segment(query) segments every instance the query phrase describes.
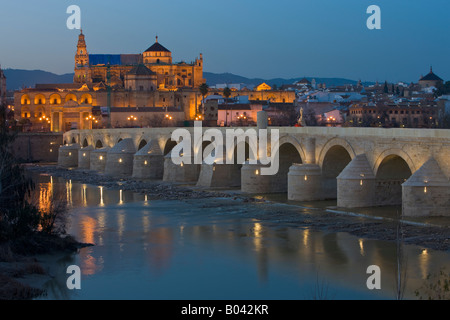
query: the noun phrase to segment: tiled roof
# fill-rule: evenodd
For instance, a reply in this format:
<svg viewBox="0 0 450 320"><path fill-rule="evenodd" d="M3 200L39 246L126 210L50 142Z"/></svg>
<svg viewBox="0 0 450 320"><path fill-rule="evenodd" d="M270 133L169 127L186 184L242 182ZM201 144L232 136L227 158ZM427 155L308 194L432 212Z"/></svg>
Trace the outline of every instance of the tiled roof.
<svg viewBox="0 0 450 320"><path fill-rule="evenodd" d="M157 75L143 64L139 64L131 69L128 73L128 74L133 75Z"/></svg>
<svg viewBox="0 0 450 320"><path fill-rule="evenodd" d="M146 50L144 51L147 52L170 52L170 51L159 43L157 42L156 41L153 45Z"/></svg>
<svg viewBox="0 0 450 320"><path fill-rule="evenodd" d="M443 81L442 79L433 73L432 69L430 69L430 73L420 79L420 81Z"/></svg>

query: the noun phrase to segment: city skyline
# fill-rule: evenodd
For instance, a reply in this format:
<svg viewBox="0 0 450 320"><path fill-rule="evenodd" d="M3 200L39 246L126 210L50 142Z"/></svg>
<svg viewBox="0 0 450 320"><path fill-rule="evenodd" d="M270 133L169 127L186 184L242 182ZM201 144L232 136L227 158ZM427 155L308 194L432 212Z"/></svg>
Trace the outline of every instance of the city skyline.
<svg viewBox="0 0 450 320"><path fill-rule="evenodd" d="M0 14L0 34L3 44L0 53L0 62L3 68L35 70L39 69L59 74L72 73L74 57L79 30L69 30L66 26L67 15L66 10L69 5L76 4L81 8L81 19L89 53L141 53L159 37L159 41L173 53L174 61L192 61L202 52L204 59L204 72L231 73L252 78L336 77L367 81L417 82L421 75L427 74L431 65L436 74L445 80L450 79L450 70L446 57L450 53L449 36L445 31L446 13L450 5L443 0L435 0L428 4L403 1L393 3L383 0L375 2L350 0L343 3L332 1L282 1L273 6L271 2L262 0L257 3L230 1L222 3L198 1L194 4L181 1L166 3L137 1L131 6L125 7L117 1L91 3L86 1L61 1L56 4L50 1L13 3L2 4L3 9ZM365 12L370 4L380 5L382 30L368 30L365 22L370 15Z"/></svg>

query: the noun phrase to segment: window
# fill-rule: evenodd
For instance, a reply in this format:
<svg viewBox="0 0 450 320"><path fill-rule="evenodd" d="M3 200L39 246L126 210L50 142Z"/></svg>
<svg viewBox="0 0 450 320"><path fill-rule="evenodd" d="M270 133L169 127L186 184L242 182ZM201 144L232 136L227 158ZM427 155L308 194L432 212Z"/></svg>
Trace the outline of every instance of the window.
<svg viewBox="0 0 450 320"><path fill-rule="evenodd" d="M144 87L142 86L139 87L140 91L144 91Z"/></svg>

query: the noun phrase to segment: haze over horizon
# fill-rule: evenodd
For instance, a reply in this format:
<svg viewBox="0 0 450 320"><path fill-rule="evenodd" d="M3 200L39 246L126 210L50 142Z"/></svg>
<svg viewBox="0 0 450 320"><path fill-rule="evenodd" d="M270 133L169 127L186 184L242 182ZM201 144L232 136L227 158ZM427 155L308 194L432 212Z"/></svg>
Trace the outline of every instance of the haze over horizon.
<svg viewBox="0 0 450 320"><path fill-rule="evenodd" d="M202 53L204 58L204 72L229 73L250 78L295 78L299 77L340 78L366 81L417 82L421 75L427 74L431 65L436 74L445 80L450 79L450 71L448 59L450 52L450 35L445 31L450 4L447 0L435 0L423 2L377 0L373 1L350 0L338 2L333 0L311 1L293 1L283 0L276 2L262 0L257 2L232 0L225 2L198 0L194 3L181 0L162 2L137 0L125 7L121 1L55 1L45 0L38 2L26 1L3 3L0 13L0 36L2 43L0 62L3 68L47 71L58 74L73 73L75 49L79 30L70 30L66 28L67 6L74 4L80 6L82 26L89 53L141 53L155 41L155 35L159 35L159 42L173 52L174 61L184 60L189 62ZM382 30L369 30L366 26L366 8L373 3L380 6L382 14Z"/></svg>

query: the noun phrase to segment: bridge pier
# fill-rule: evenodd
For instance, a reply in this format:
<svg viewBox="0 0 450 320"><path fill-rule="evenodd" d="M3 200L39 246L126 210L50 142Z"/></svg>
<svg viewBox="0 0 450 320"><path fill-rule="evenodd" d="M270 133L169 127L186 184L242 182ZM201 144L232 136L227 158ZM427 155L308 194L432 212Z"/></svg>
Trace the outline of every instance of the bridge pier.
<svg viewBox="0 0 450 320"><path fill-rule="evenodd" d="M151 140L134 155L133 164L133 171L132 176L133 178L152 179L162 179L164 170L164 156L161 151L158 144L156 140Z"/></svg>
<svg viewBox="0 0 450 320"><path fill-rule="evenodd" d="M246 162L242 165L241 172L241 191L247 193L254 193L252 194L261 193L273 193L280 192L278 187L274 182L274 175L261 175L261 167L269 167L269 165L263 165L259 162L256 164L251 164Z"/></svg>
<svg viewBox="0 0 450 320"><path fill-rule="evenodd" d="M92 170L100 173L105 171L107 155L110 148L108 147L104 147L106 148L96 149L90 152L90 170Z"/></svg>
<svg viewBox="0 0 450 320"><path fill-rule="evenodd" d="M163 181L172 182L197 182L198 180L200 169L200 164L186 164L182 163L179 165L173 163L170 152L164 158L164 168ZM192 157L191 163L193 163L193 159Z"/></svg>
<svg viewBox="0 0 450 320"><path fill-rule="evenodd" d="M78 168L83 169L90 169L90 154L94 149L94 147L92 146L86 146L88 147L81 148L78 153Z"/></svg>
<svg viewBox="0 0 450 320"><path fill-rule="evenodd" d="M450 216L450 183L448 179L441 170L437 162L434 158L431 158L409 178L406 182L402 184L402 214L405 216Z"/></svg>
<svg viewBox="0 0 450 320"><path fill-rule="evenodd" d="M234 164L209 164L203 163L201 166L199 177L197 182L197 186L206 187L241 187L241 169L242 165Z"/></svg>
<svg viewBox="0 0 450 320"><path fill-rule="evenodd" d="M308 201L323 200L325 197L322 190L322 176L321 169L319 165L315 164L307 163L309 164L294 164L289 168L288 179L288 200L301 201Z"/></svg>
<svg viewBox="0 0 450 320"><path fill-rule="evenodd" d="M105 174L110 175L114 175L131 176L133 169L133 163L134 155L136 151L133 140L130 138L126 138L121 141L108 151L106 162L105 170Z"/></svg>
<svg viewBox="0 0 450 320"><path fill-rule="evenodd" d="M80 145L75 143L73 144L66 145L60 147L58 153L58 166L65 168L70 168L79 166L78 165L78 153L80 149Z"/></svg>
<svg viewBox="0 0 450 320"><path fill-rule="evenodd" d="M344 169L337 178L337 206L347 208L368 207L376 205L376 198L375 194L376 186L376 178L365 154L360 154L355 157Z"/></svg>

